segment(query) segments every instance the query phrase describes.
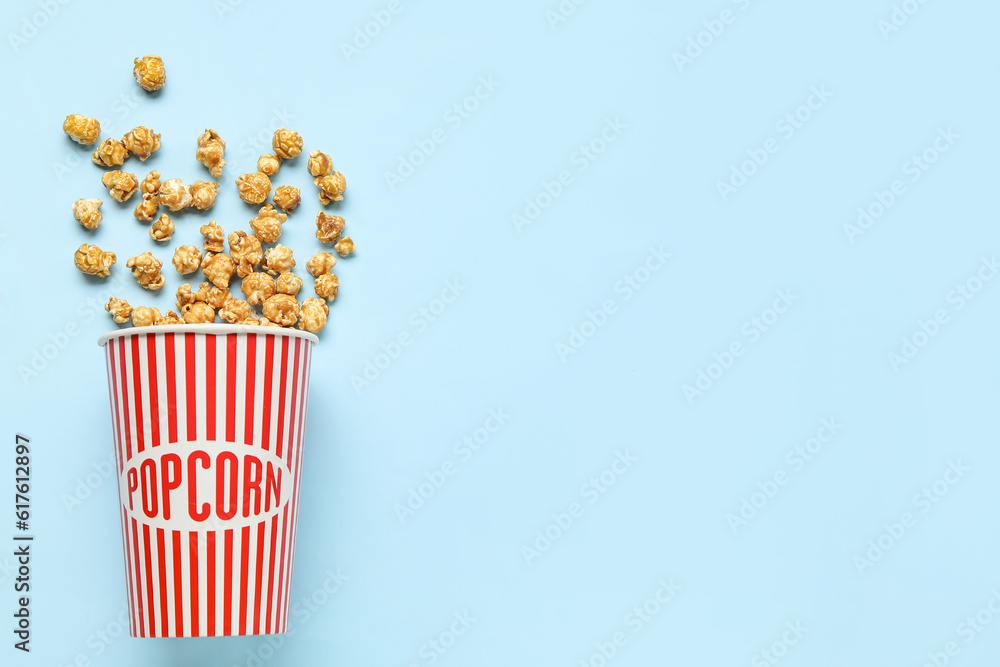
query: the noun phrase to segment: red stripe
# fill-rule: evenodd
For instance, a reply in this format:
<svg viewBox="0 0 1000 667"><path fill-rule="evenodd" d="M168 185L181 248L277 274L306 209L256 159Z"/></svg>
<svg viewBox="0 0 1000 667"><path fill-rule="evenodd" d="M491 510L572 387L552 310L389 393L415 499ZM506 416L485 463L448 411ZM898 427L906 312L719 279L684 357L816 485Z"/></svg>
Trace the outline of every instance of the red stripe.
<svg viewBox="0 0 1000 667"><path fill-rule="evenodd" d="M110 377L114 424L117 455L117 461L119 473L123 470L124 460L122 449L122 444L121 421L119 408L118 395L117 366L114 357L115 340L109 340L108 345L107 354L110 371L109 377Z"/></svg>
<svg viewBox="0 0 1000 667"><path fill-rule="evenodd" d="M287 602L290 590L290 578L285 569L286 555L286 538L289 542L287 559L290 565L291 537L291 526L289 522L289 503L285 507L283 523L281 566L279 574L278 620L283 628L287 623ZM286 456L286 464L291 470L291 460L296 441L295 422L296 409L299 387L301 339L296 337L295 342L293 362L293 376L291 409L289 417L289 433ZM289 579L289 585L284 587L285 579Z"/></svg>
<svg viewBox="0 0 1000 667"><path fill-rule="evenodd" d="M178 441L177 432L176 379L176 373L174 339L174 333L166 333L164 336L165 348L165 354L167 397L168 423L168 434L169 442L173 443Z"/></svg>
<svg viewBox="0 0 1000 667"><path fill-rule="evenodd" d="M258 523L257 540L256 565L255 597L254 600L254 619L253 628L255 634L260 634L261 630L260 626L261 610L261 599L263 572L264 539L266 522L262 522Z"/></svg>
<svg viewBox="0 0 1000 667"><path fill-rule="evenodd" d="M284 599L283 593L285 580L284 573L284 569L286 545L288 513L288 506L286 503L281 523L281 542L279 567L275 572L278 582L277 607L275 625L279 626L277 631L281 631L281 627L285 618L283 601Z"/></svg>
<svg viewBox="0 0 1000 667"><path fill-rule="evenodd" d="M284 440L283 434L286 400L286 378L288 358L289 336L282 336L280 383L276 444L275 454L281 459Z"/></svg>
<svg viewBox="0 0 1000 667"><path fill-rule="evenodd" d="M130 628L132 636L137 636L135 620L136 616L135 599L135 592L133 587L132 570L132 565L130 551L130 544L128 526L128 522L123 507L120 516L121 514L121 522L123 542L126 583L127 588L130 623Z"/></svg>
<svg viewBox="0 0 1000 667"><path fill-rule="evenodd" d="M295 426L294 422L296 413L297 397L299 385L300 355L300 347L301 339L296 337L295 344L293 366L293 381L291 409L289 419L289 431L288 448L286 456L289 468L291 464L291 455L294 448Z"/></svg>
<svg viewBox="0 0 1000 667"><path fill-rule="evenodd" d="M271 419L272 387L272 377L275 335L268 335L265 340L265 359L263 372L264 376L264 387L262 407L262 421L261 425L262 433L262 442L261 446L265 451L270 449L269 435Z"/></svg>
<svg viewBox="0 0 1000 667"><path fill-rule="evenodd" d="M195 333L185 333L185 365L186 387L186 401L187 439L194 442L197 438L196 398L195 355Z"/></svg>
<svg viewBox="0 0 1000 667"><path fill-rule="evenodd" d="M159 429L158 381L156 359L156 335L148 334L145 336L147 344L147 372L149 391L150 418L152 446L159 446L160 442Z"/></svg>
<svg viewBox="0 0 1000 667"><path fill-rule="evenodd" d="M145 560L145 587L148 594L147 596L149 628L149 634L153 637L157 636L156 631L154 601L154 597L152 592L154 584L152 570L150 543L150 526L143 524L143 544Z"/></svg>
<svg viewBox="0 0 1000 667"><path fill-rule="evenodd" d="M305 419L307 411L312 345L307 343L304 350L303 371L303 381L301 397L301 404L299 418L299 426L295 444L296 450L296 465L294 475L294 481L291 499L292 512L291 523L291 545L288 576L290 582L293 573L295 552L295 537L297 524L298 502L297 503L303 465ZM290 595L290 584L285 594Z"/></svg>
<svg viewBox="0 0 1000 667"><path fill-rule="evenodd" d="M214 531L206 533L207 553L206 589L207 595L207 625L206 636L216 636L215 622L216 620L216 604L215 595L216 585L215 581L216 555L215 551L216 533Z"/></svg>
<svg viewBox="0 0 1000 667"><path fill-rule="evenodd" d="M198 533L192 530L189 534L190 593L191 607L190 606L191 626L191 636L195 637L199 636L199 592L198 585L199 581L198 576L199 565L198 560ZM179 581L176 584L179 591L180 587Z"/></svg>
<svg viewBox="0 0 1000 667"><path fill-rule="evenodd" d="M216 335L205 335L206 355L206 417L207 421L206 438L211 441L215 441L216 423Z"/></svg>
<svg viewBox="0 0 1000 667"><path fill-rule="evenodd" d="M272 605L275 579L276 575L280 577L280 572L275 569L275 561L277 540L278 520L278 515L276 514L272 517L271 524L271 537L269 557L269 564L271 573L268 579L267 595L264 632L269 633L274 631L271 623L272 615ZM287 340L287 336L283 339Z"/></svg>
<svg viewBox="0 0 1000 667"><path fill-rule="evenodd" d="M173 561L173 588L175 600L175 636L182 636L184 629L183 600L183 587L181 567L182 560L181 551L181 533L178 531L172 531L172 537L173 549L172 553Z"/></svg>
<svg viewBox="0 0 1000 667"><path fill-rule="evenodd" d="M169 614L167 594L168 583L167 578L165 560L165 531L161 528L156 528L156 539L158 554L158 566L157 579L160 601L161 636L168 636L169 632L168 618Z"/></svg>
<svg viewBox="0 0 1000 667"><path fill-rule="evenodd" d="M247 445L252 445L253 441L254 408L255 372L256 340L256 334L247 334L246 365L246 373L245 377L246 389L245 419L244 432L244 440Z"/></svg>
<svg viewBox="0 0 1000 667"><path fill-rule="evenodd" d="M139 336L134 334L131 338L131 349L134 402L136 430L136 452L140 453L145 449L144 437L142 391L141 388L141 376L139 346Z"/></svg>
<svg viewBox="0 0 1000 667"><path fill-rule="evenodd" d="M250 546L249 541L250 537L249 526L244 526L241 530L241 549L240 553L241 559L240 603L239 606L239 635L246 635L247 613L247 601L249 589L248 576Z"/></svg>
<svg viewBox="0 0 1000 667"><path fill-rule="evenodd" d="M138 531L136 519L131 519L131 532L133 541L134 557L132 572L135 579L134 583L136 592L136 607L138 611L139 627L139 636L145 638L146 634L144 618L144 611L142 603L142 590L143 590L141 573Z"/></svg>
<svg viewBox="0 0 1000 667"><path fill-rule="evenodd" d="M235 395L237 370L236 365L237 334L229 334L227 337L227 369L226 404L227 408L226 421L226 442L235 442L235 417L236 399Z"/></svg>
<svg viewBox="0 0 1000 667"><path fill-rule="evenodd" d="M224 603L223 601L224 612L223 635L228 636L232 634L232 596L233 562L233 530L229 529L225 531L224 560L225 565L224 582Z"/></svg>
<svg viewBox="0 0 1000 667"><path fill-rule="evenodd" d="M124 417L125 450L126 455L122 462L132 459L131 440L130 413L128 396L125 349L124 341L121 341L118 346L119 354L119 368L121 372L122 404L122 408L120 412Z"/></svg>

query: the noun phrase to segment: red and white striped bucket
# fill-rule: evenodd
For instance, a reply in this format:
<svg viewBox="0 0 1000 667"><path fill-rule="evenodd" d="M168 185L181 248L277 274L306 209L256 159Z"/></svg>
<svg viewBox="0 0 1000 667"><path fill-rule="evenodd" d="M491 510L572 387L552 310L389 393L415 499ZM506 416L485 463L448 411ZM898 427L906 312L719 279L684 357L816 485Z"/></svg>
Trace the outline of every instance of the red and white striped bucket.
<svg viewBox="0 0 1000 667"><path fill-rule="evenodd" d="M287 628L311 353L317 338L310 333L273 327L207 324L199 325L140 327L107 333L98 342L105 347L118 478L131 635L137 637L180 637L248 635L285 632Z"/></svg>

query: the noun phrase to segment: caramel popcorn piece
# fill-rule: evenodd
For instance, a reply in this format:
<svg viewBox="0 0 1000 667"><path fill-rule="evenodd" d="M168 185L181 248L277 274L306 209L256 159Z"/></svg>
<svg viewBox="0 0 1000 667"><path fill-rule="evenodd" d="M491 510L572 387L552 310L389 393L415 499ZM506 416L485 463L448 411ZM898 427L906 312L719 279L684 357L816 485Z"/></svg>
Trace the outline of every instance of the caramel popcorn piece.
<svg viewBox="0 0 1000 667"><path fill-rule="evenodd" d="M277 323L273 322L266 317L260 317L257 322L258 325L263 326L279 327L282 326Z"/></svg>
<svg viewBox="0 0 1000 667"><path fill-rule="evenodd" d="M74 259L76 267L85 274L106 277L110 275L110 267L117 262L115 253L108 251L104 251L95 245L83 243L75 253Z"/></svg>
<svg viewBox="0 0 1000 667"><path fill-rule="evenodd" d="M146 251L140 255L132 257L126 262L126 267L132 270L133 275L141 287L151 290L159 290L165 285L165 278L161 273L162 262L154 257L150 251Z"/></svg>
<svg viewBox="0 0 1000 667"><path fill-rule="evenodd" d="M149 232L150 236L157 241L165 241L169 240L175 230L175 226L171 218L165 214L161 214L158 220L154 222Z"/></svg>
<svg viewBox="0 0 1000 667"><path fill-rule="evenodd" d="M258 238L262 243L272 243L277 242L280 237L281 231L281 226L287 219L287 215L276 210L272 204L268 203L263 206L259 211L258 216L248 222Z"/></svg>
<svg viewBox="0 0 1000 667"><path fill-rule="evenodd" d="M230 324L244 323L244 321L252 317L253 312L249 303L244 300L233 297L227 300L218 312L219 317L224 321Z"/></svg>
<svg viewBox="0 0 1000 667"><path fill-rule="evenodd" d="M209 304L202 302L195 302L186 305L181 308L181 316L186 324L211 323L215 321L215 311Z"/></svg>
<svg viewBox="0 0 1000 667"><path fill-rule="evenodd" d="M157 326L185 324L184 320L175 312L171 310L161 317L157 318L153 323Z"/></svg>
<svg viewBox="0 0 1000 667"><path fill-rule="evenodd" d="M189 187L184 185L182 179L169 179L161 183L158 194L160 203L168 208L172 213L190 206L192 196Z"/></svg>
<svg viewBox="0 0 1000 667"><path fill-rule="evenodd" d="M105 310L110 313L114 321L119 324L123 324L129 320L133 309L126 300L111 296L105 306Z"/></svg>
<svg viewBox="0 0 1000 667"><path fill-rule="evenodd" d="M138 190L138 182L134 174L118 170L106 172L102 178L102 183L109 191L112 198L119 202L124 202L131 198Z"/></svg>
<svg viewBox="0 0 1000 667"><path fill-rule="evenodd" d="M201 265L202 253L198 248L192 245L182 245L176 249L172 261L175 268L178 272L184 275L196 272Z"/></svg>
<svg viewBox="0 0 1000 667"><path fill-rule="evenodd" d="M159 206L159 201L156 195L150 194L142 194L142 200L137 203L134 211L134 215L137 220L148 222L152 221L158 210Z"/></svg>
<svg viewBox="0 0 1000 667"><path fill-rule="evenodd" d="M136 81L144 90L151 92L161 89L165 83L165 70L163 60L158 56L148 55L141 58L135 58L133 74Z"/></svg>
<svg viewBox="0 0 1000 667"><path fill-rule="evenodd" d="M76 221L88 229L97 229L103 217L99 207L103 204L102 200L94 198L76 200L72 206L73 215Z"/></svg>
<svg viewBox="0 0 1000 667"><path fill-rule="evenodd" d="M197 298L197 294L191 291L191 285L188 283L183 283L176 289L176 304L179 309L183 309L185 305L191 304L198 300Z"/></svg>
<svg viewBox="0 0 1000 667"><path fill-rule="evenodd" d="M241 198L244 202L252 204L260 204L264 202L270 194L271 188L271 182L267 175L262 172L252 172L243 174L237 178L236 183Z"/></svg>
<svg viewBox="0 0 1000 667"><path fill-rule="evenodd" d="M300 189L294 187L285 185L287 186L279 186L275 189L273 200L275 204L287 213L295 209L301 201Z"/></svg>
<svg viewBox="0 0 1000 667"><path fill-rule="evenodd" d="M223 229L218 225L216 221L212 220L208 224L200 226L200 233L205 237L204 250L208 252L219 253L224 252L224 241L225 237Z"/></svg>
<svg viewBox="0 0 1000 667"><path fill-rule="evenodd" d="M276 280L276 292L280 294L286 294L292 296L296 296L303 284L302 279L289 271L280 274Z"/></svg>
<svg viewBox="0 0 1000 667"><path fill-rule="evenodd" d="M230 247L230 254L237 266L237 275L242 278L252 273L262 260L263 253L260 241L255 235L240 230L229 234L228 239Z"/></svg>
<svg viewBox="0 0 1000 667"><path fill-rule="evenodd" d="M248 302L253 305L262 305L266 299L272 296L275 292L275 288L274 279L269 274L261 272L254 272L243 278L241 285L241 290L246 297Z"/></svg>
<svg viewBox="0 0 1000 667"><path fill-rule="evenodd" d="M214 178L220 178L222 173L223 168L226 162L223 158L226 144L215 130L207 129L198 137L197 142L198 148L196 152L196 159L206 167Z"/></svg>
<svg viewBox="0 0 1000 667"><path fill-rule="evenodd" d="M263 309L263 315L270 321L281 326L288 327L294 326L298 319L300 310L299 305L294 297L286 294L276 294L264 300Z"/></svg>
<svg viewBox="0 0 1000 667"><path fill-rule="evenodd" d="M338 296L339 290L339 281L336 275L332 273L324 273L316 278L314 287L317 295L329 301L331 301Z"/></svg>
<svg viewBox="0 0 1000 667"><path fill-rule="evenodd" d="M344 236L336 243L334 245L335 250L339 253L341 257L345 257L355 251L356 247L352 239L348 236Z"/></svg>
<svg viewBox="0 0 1000 667"><path fill-rule="evenodd" d="M92 161L99 166L108 167L121 166L129 154L127 149L124 144L116 139L108 138L100 143L92 155Z"/></svg>
<svg viewBox="0 0 1000 667"><path fill-rule="evenodd" d="M196 181L190 185L191 201L191 206L199 210L205 210L214 206L216 200L218 184L215 182Z"/></svg>
<svg viewBox="0 0 1000 667"><path fill-rule="evenodd" d="M218 309L224 306L229 300L233 298L227 286L220 286L214 285L208 282L201 282L199 289L194 295L197 301L205 302L213 308Z"/></svg>
<svg viewBox="0 0 1000 667"><path fill-rule="evenodd" d="M132 324L137 327L153 325L162 318L158 309L141 306L133 308L132 315Z"/></svg>
<svg viewBox="0 0 1000 667"><path fill-rule="evenodd" d="M215 253L207 252L201 266L203 274L215 285L219 287L228 287L232 276L235 271L235 266L233 260L227 255L221 252Z"/></svg>
<svg viewBox="0 0 1000 667"><path fill-rule="evenodd" d="M309 273L314 276L318 276L330 272L337 262L336 257L330 253L325 251L321 251L310 258L307 262L306 267Z"/></svg>
<svg viewBox="0 0 1000 667"><path fill-rule="evenodd" d="M345 224L345 219L340 216L331 216L322 211L317 214L316 223L317 228L316 235L317 239L322 243L332 243L337 241L343 231Z"/></svg>
<svg viewBox="0 0 1000 667"><path fill-rule="evenodd" d="M257 162L257 167L258 171L263 173L269 177L274 175L278 172L280 165L280 160L275 154L262 154Z"/></svg>
<svg viewBox="0 0 1000 667"><path fill-rule="evenodd" d="M150 129L144 126L138 126L130 131L123 137L122 142L127 150L138 157L141 161L145 161L151 154L160 148L160 134L155 133Z"/></svg>
<svg viewBox="0 0 1000 667"><path fill-rule="evenodd" d="M329 311L329 307L325 300L313 297L305 298L300 307L300 316L298 324L299 328L316 334L326 326Z"/></svg>
<svg viewBox="0 0 1000 667"><path fill-rule="evenodd" d="M310 152L310 156L308 162L308 171L314 177L321 177L330 175L332 168L332 159L327 155L317 150Z"/></svg>
<svg viewBox="0 0 1000 667"><path fill-rule="evenodd" d="M100 124L96 119L78 114L69 114L64 121L63 130L73 141L83 145L90 145L94 143L98 140L101 131Z"/></svg>
<svg viewBox="0 0 1000 667"><path fill-rule="evenodd" d="M263 261L261 268L267 271L268 274L275 276L289 270L295 266L295 261L293 257L293 252L291 248L279 244L265 251Z"/></svg>
<svg viewBox="0 0 1000 667"><path fill-rule="evenodd" d="M296 132L282 128L275 131L272 140L272 146L275 153L278 157L285 159L292 159L301 153L303 144L303 138Z"/></svg>
<svg viewBox="0 0 1000 667"><path fill-rule="evenodd" d="M144 194L150 194L157 195L159 192L161 184L160 177L160 172L156 170L152 170L143 180L139 185L140 191Z"/></svg>
<svg viewBox="0 0 1000 667"><path fill-rule="evenodd" d="M343 201L343 194L346 189L346 180L342 174L336 171L332 171L330 175L315 178L314 183L320 190L318 196L322 204L327 205L334 201Z"/></svg>
<svg viewBox="0 0 1000 667"><path fill-rule="evenodd" d="M239 322L239 324L252 326L261 324L255 313L252 313L251 316Z"/></svg>

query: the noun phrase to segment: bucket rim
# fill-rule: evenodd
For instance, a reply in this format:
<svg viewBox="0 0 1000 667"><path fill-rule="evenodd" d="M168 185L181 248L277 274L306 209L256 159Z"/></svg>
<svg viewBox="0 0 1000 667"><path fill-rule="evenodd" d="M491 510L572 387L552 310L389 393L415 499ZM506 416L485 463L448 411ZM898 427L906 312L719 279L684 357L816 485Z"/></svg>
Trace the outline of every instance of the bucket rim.
<svg viewBox="0 0 1000 667"><path fill-rule="evenodd" d="M223 335L228 334L270 334L278 336L301 338L314 345L318 343L319 339L316 335L305 331L283 327L252 325L211 323L199 324L153 325L118 329L104 334L99 337L97 344L103 348L112 338L126 338L134 335L154 333L195 333Z"/></svg>

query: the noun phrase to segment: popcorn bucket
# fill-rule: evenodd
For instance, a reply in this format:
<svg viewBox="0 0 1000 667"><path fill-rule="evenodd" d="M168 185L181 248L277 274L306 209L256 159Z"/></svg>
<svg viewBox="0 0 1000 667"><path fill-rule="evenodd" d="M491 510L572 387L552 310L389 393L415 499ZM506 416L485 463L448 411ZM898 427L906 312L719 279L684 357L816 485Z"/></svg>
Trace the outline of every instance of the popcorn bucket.
<svg viewBox="0 0 1000 667"><path fill-rule="evenodd" d="M98 343L105 348L117 468L131 636L138 637L180 637L250 635L285 632L287 628L311 353L317 338L310 333L274 327L203 324L124 329L103 335Z"/></svg>

